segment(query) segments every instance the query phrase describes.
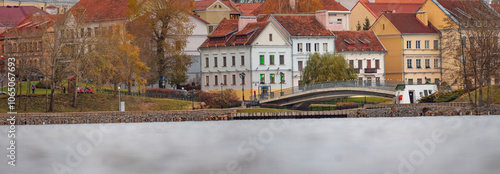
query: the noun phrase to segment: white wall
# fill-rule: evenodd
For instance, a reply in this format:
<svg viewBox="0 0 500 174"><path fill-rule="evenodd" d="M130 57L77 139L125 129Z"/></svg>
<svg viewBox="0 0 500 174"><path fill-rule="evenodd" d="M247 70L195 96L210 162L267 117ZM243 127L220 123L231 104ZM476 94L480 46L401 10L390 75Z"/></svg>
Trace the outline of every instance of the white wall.
<svg viewBox="0 0 500 174"><path fill-rule="evenodd" d="M362 76L364 82L365 81L370 77L373 83L375 83L376 77L380 78L380 81L385 81L385 66L384 68L385 53L383 52L337 52L340 54L344 55L344 56L348 64L349 60L353 60L354 69L359 69L358 60L362 60L362 65L361 70L359 70L358 78ZM376 73L365 73L365 68L367 68L368 64L367 65L367 60L371 60L371 68L375 68L375 64L376 60L379 60L379 68Z"/></svg>
<svg viewBox="0 0 500 174"><path fill-rule="evenodd" d="M188 75L187 83L190 83L195 82L196 84L201 83L200 78L201 78L200 59L200 53L198 50L199 46L206 40L208 35L208 31L207 26L210 25L190 15L189 17L190 21L194 26L192 33L192 35L187 38L187 42L186 46L183 51L185 54L190 55L191 59L193 63L191 65L188 69L186 74Z"/></svg>
<svg viewBox="0 0 500 174"><path fill-rule="evenodd" d="M309 37L292 37L292 47L293 81L293 86L298 86L299 84L298 83L301 77L301 75L302 71L299 71L298 61L302 61L303 63L303 69L305 68L309 59L309 54L313 54L315 52L314 49L314 45L315 43L319 43L319 49L318 53L322 54L326 53L324 50L323 43L327 43L327 52L332 53L334 53L335 44L335 40L334 37L322 37L313 36ZM311 44L311 48L310 52L307 52L306 47L307 42ZM298 52L298 44L302 42L302 52Z"/></svg>

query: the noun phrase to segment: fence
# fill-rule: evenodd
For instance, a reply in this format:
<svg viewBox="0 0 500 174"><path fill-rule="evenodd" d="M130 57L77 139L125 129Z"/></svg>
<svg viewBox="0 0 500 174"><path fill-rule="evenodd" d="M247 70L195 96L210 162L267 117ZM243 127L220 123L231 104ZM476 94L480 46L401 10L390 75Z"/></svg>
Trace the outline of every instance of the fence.
<svg viewBox="0 0 500 174"><path fill-rule="evenodd" d="M192 93L179 95L171 94L152 93L144 93L134 92L130 92L126 91L128 92L120 92L120 95L137 96L143 97L158 98L165 98L181 100L190 101L199 101L199 99L198 97L194 97L194 99ZM104 89L99 92L101 92L107 94L114 94L114 90Z"/></svg>

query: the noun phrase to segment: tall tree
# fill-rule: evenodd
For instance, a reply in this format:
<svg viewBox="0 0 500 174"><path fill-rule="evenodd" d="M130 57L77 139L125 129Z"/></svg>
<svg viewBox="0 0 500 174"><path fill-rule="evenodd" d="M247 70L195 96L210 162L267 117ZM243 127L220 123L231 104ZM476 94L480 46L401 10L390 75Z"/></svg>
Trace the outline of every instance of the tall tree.
<svg viewBox="0 0 500 174"><path fill-rule="evenodd" d="M366 30L364 31L369 30L370 26L370 21L366 16L365 21L363 25L363 30Z"/></svg>
<svg viewBox="0 0 500 174"><path fill-rule="evenodd" d="M189 14L193 7L193 1L187 0L129 0L129 7L132 12L129 18L135 21L132 24L139 26L143 26L146 28L138 27L134 27L142 30L131 30L132 34L137 36L141 33L147 33L146 37L153 42L153 48L147 48L143 50L148 55L153 55L154 59L150 59L148 64L151 68L152 73L157 74L151 77L150 81L159 81L160 87L164 87L162 84L162 77L166 77L166 80L172 83L181 83L173 79L182 79L181 77L186 76L187 67L192 63L190 59L186 59L186 55L181 51L186 47L187 37L191 34L194 27L189 21Z"/></svg>
<svg viewBox="0 0 500 174"><path fill-rule="evenodd" d="M343 55L339 54L331 54L329 53L321 55L317 53L310 55L307 65L304 69L303 73L302 80L305 84L311 84L324 82L331 81L339 81L356 79L357 77L356 73L353 68L349 66Z"/></svg>
<svg viewBox="0 0 500 174"><path fill-rule="evenodd" d="M358 22L356 26L356 30L359 31L361 30L361 25L359 21Z"/></svg>

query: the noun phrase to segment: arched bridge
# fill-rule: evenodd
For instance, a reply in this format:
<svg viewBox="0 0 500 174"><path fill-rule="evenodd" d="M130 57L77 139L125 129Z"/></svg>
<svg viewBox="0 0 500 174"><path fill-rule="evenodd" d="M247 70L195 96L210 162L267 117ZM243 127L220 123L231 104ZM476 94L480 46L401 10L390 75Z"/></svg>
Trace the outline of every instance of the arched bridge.
<svg viewBox="0 0 500 174"><path fill-rule="evenodd" d="M375 84L370 84L354 82L332 82L328 83L318 84L306 86L301 89L296 88L287 90L287 94L282 96L269 99L260 100L261 104L275 105L275 106L291 108L304 110L308 108L311 104L323 101L331 100L331 99L348 97L353 96L373 96L394 99L395 95L395 88L396 84L390 84L386 83L382 84L379 83Z"/></svg>

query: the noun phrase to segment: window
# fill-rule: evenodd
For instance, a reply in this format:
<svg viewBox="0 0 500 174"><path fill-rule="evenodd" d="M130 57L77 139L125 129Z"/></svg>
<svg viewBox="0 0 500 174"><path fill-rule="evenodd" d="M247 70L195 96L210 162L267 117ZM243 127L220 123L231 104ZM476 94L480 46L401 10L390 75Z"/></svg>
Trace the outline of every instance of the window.
<svg viewBox="0 0 500 174"><path fill-rule="evenodd" d="M233 74L232 77L232 85L236 85L236 75Z"/></svg>
<svg viewBox="0 0 500 174"><path fill-rule="evenodd" d="M217 86L218 84L218 76L216 74L214 77L215 82L214 85Z"/></svg>
<svg viewBox="0 0 500 174"><path fill-rule="evenodd" d="M411 85L413 84L413 79L408 79L408 84Z"/></svg>
<svg viewBox="0 0 500 174"><path fill-rule="evenodd" d="M284 59L284 55L280 55L280 60L279 58L280 64L280 65L284 65L285 61Z"/></svg>
<svg viewBox="0 0 500 174"><path fill-rule="evenodd" d="M412 59L407 59L407 68L412 68Z"/></svg>
<svg viewBox="0 0 500 174"><path fill-rule="evenodd" d="M223 75L223 84L226 85L227 85L227 75Z"/></svg>
<svg viewBox="0 0 500 174"><path fill-rule="evenodd" d="M407 41L407 49L411 49L411 41Z"/></svg>
<svg viewBox="0 0 500 174"><path fill-rule="evenodd" d="M244 85L245 83L245 77L242 78L242 83L240 84Z"/></svg>
<svg viewBox="0 0 500 174"><path fill-rule="evenodd" d="M435 78L435 84L439 84L440 83L440 79L439 78Z"/></svg>
<svg viewBox="0 0 500 174"><path fill-rule="evenodd" d="M338 23L342 23L342 19L337 19Z"/></svg>
<svg viewBox="0 0 500 174"><path fill-rule="evenodd" d="M226 67L227 63L226 65L226 60L227 60L225 56L223 58L223 67Z"/></svg>
<svg viewBox="0 0 500 174"><path fill-rule="evenodd" d="M363 65L362 60L358 60L358 69L362 69Z"/></svg>
<svg viewBox="0 0 500 174"><path fill-rule="evenodd" d="M303 51L302 45L303 47L302 43L298 43L297 49L299 49L296 51L300 52L304 52Z"/></svg>
<svg viewBox="0 0 500 174"><path fill-rule="evenodd" d="M328 43L323 43L323 52L328 52Z"/></svg>
<svg viewBox="0 0 500 174"><path fill-rule="evenodd" d="M81 28L80 37L83 37L84 35L84 28Z"/></svg>
<svg viewBox="0 0 500 174"><path fill-rule="evenodd" d="M209 81L210 83L209 78L209 76L206 76L206 80L205 78L206 82L206 86L209 86Z"/></svg>
<svg viewBox="0 0 500 174"><path fill-rule="evenodd" d="M434 59L434 68L439 68L439 59Z"/></svg>
<svg viewBox="0 0 500 174"><path fill-rule="evenodd" d="M421 68L421 59L416 59L416 68Z"/></svg>
<svg viewBox="0 0 500 174"><path fill-rule="evenodd" d="M426 78L426 84L430 84L431 82L431 78Z"/></svg>
<svg viewBox="0 0 500 174"><path fill-rule="evenodd" d="M264 55L260 55L260 65L265 65L265 60Z"/></svg>
<svg viewBox="0 0 500 174"><path fill-rule="evenodd" d="M205 59L205 65L206 63L205 67L209 67L209 58L207 56Z"/></svg>
<svg viewBox="0 0 500 174"><path fill-rule="evenodd" d="M272 41L272 34L269 34L269 41Z"/></svg>
<svg viewBox="0 0 500 174"><path fill-rule="evenodd" d="M417 78L417 84L422 84L422 79L421 78Z"/></svg>
<svg viewBox="0 0 500 174"><path fill-rule="evenodd" d="M91 34L92 29L91 28L87 28L87 34L86 34L88 38L89 36L90 38Z"/></svg>
<svg viewBox="0 0 500 174"><path fill-rule="evenodd" d="M298 70L301 71L303 70L303 61L298 61Z"/></svg>
<svg viewBox="0 0 500 174"><path fill-rule="evenodd" d="M416 43L416 49L420 49L420 40L417 40Z"/></svg>
<svg viewBox="0 0 500 174"><path fill-rule="evenodd" d="M385 30L385 24L383 24L383 30Z"/></svg>
<svg viewBox="0 0 500 174"><path fill-rule="evenodd" d="M210 35L210 32L211 34L214 29L214 26L209 26L208 30Z"/></svg>
<svg viewBox="0 0 500 174"><path fill-rule="evenodd" d="M311 44L310 43L306 43L306 52L311 52Z"/></svg>
<svg viewBox="0 0 500 174"><path fill-rule="evenodd" d="M270 83L273 84L275 83L275 74L270 74Z"/></svg>
<svg viewBox="0 0 500 174"><path fill-rule="evenodd" d="M319 52L319 43L315 43L314 46L314 50L315 52Z"/></svg>
<svg viewBox="0 0 500 174"><path fill-rule="evenodd" d="M269 59L270 57L270 65L274 65L275 63L274 55L270 55Z"/></svg>
<svg viewBox="0 0 500 174"><path fill-rule="evenodd" d="M265 74L260 74L260 83L263 84L265 83Z"/></svg>
<svg viewBox="0 0 500 174"><path fill-rule="evenodd" d="M214 57L214 67L218 67L217 61L217 57Z"/></svg>
<svg viewBox="0 0 500 174"><path fill-rule="evenodd" d="M430 68L430 59L425 59L425 68Z"/></svg>
<svg viewBox="0 0 500 174"><path fill-rule="evenodd" d="M354 68L354 60L349 60L349 64L351 68Z"/></svg>
<svg viewBox="0 0 500 174"><path fill-rule="evenodd" d="M285 79L285 74L283 73L284 74L280 74L280 83L284 83Z"/></svg>
<svg viewBox="0 0 500 174"><path fill-rule="evenodd" d="M425 49L429 49L430 47L430 41L429 40L425 40Z"/></svg>
<svg viewBox="0 0 500 174"><path fill-rule="evenodd" d="M245 64L245 60L243 54L241 57L241 65L244 65Z"/></svg>
<svg viewBox="0 0 500 174"><path fill-rule="evenodd" d="M371 67L371 60L367 60L367 68L370 69Z"/></svg>
<svg viewBox="0 0 500 174"><path fill-rule="evenodd" d="M235 56L232 56L232 66L235 66L236 62L235 61Z"/></svg>
<svg viewBox="0 0 500 174"><path fill-rule="evenodd" d="M434 40L434 49L437 50L439 49L439 44L438 40Z"/></svg>
<svg viewBox="0 0 500 174"><path fill-rule="evenodd" d="M375 67L376 69L380 69L380 60L375 60Z"/></svg>

